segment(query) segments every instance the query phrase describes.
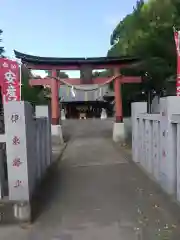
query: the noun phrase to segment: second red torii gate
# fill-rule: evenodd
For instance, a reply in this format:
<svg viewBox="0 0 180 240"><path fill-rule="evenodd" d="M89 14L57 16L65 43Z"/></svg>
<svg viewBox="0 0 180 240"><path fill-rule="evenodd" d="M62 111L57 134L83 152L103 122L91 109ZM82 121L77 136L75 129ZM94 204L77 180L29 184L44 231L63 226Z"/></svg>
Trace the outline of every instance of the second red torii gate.
<svg viewBox="0 0 180 240"><path fill-rule="evenodd" d="M123 123L122 101L121 90L121 85L125 83L141 83L141 77L126 77L120 75L120 70L140 60L136 58L118 57L112 57L90 58L61 58L43 57L39 57L26 54L14 51L17 58L21 59L21 62L26 65L27 68L34 70L50 70L52 73L51 77L46 78L42 79L30 79L30 86L45 85L49 85L51 89L51 121L52 125L59 125L60 112L59 105L59 89L61 85L65 83L69 85L95 84L101 85L109 82L114 81L115 102L115 110L116 108L115 119L116 123ZM81 74L81 78L73 78L61 79L57 77L57 70L80 70ZM92 76L92 69L112 69L114 77L105 78L100 77L94 78Z"/></svg>

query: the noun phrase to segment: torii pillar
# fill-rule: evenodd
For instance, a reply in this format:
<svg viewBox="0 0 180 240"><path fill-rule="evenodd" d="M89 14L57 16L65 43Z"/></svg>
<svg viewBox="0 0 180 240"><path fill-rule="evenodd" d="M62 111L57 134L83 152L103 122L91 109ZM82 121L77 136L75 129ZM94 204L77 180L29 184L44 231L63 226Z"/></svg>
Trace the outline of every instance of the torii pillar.
<svg viewBox="0 0 180 240"><path fill-rule="evenodd" d="M60 117L59 110L59 98L58 89L59 91L58 81L56 79L57 75L56 70L52 70L52 76L53 78L51 80L51 116L52 114L51 118L51 122L52 126L60 125L59 124L59 115Z"/></svg>
<svg viewBox="0 0 180 240"><path fill-rule="evenodd" d="M119 76L119 70L120 69L116 68L114 70L114 76L116 77L114 81L114 85L115 101L115 120L113 130L113 138L114 142L125 142L126 139L125 128L123 121L122 104L121 86L121 76Z"/></svg>
<svg viewBox="0 0 180 240"><path fill-rule="evenodd" d="M57 79L57 73L56 69L53 69L52 71L51 88L51 126L52 142L58 143L57 142L62 144L64 142L63 140L62 129L60 123L60 115L59 98L59 84Z"/></svg>

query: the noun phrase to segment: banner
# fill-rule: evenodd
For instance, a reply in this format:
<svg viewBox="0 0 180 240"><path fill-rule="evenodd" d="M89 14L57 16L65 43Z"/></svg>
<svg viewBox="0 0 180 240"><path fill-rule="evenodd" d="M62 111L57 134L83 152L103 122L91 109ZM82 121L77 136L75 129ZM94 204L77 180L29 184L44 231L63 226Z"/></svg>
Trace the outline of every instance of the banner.
<svg viewBox="0 0 180 240"><path fill-rule="evenodd" d="M0 81L1 91L3 99L5 102L12 101L20 101L21 99L21 88L20 73L20 69L18 63L15 61L4 58L0 58Z"/></svg>
<svg viewBox="0 0 180 240"><path fill-rule="evenodd" d="M176 45L177 59L177 72L176 87L176 95L179 96L180 96L180 31L174 31L174 37Z"/></svg>

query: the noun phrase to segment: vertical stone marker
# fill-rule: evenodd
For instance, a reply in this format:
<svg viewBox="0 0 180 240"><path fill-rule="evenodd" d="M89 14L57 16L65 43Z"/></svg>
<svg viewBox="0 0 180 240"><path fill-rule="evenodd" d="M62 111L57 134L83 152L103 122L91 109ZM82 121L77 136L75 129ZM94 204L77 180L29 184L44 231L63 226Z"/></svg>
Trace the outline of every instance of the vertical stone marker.
<svg viewBox="0 0 180 240"><path fill-rule="evenodd" d="M7 160L8 172L9 199L10 200L25 201L29 201L30 196L29 195L29 184L28 173L27 152L26 129L25 115L25 111L24 102L9 102L4 104L5 127L6 139Z"/></svg>

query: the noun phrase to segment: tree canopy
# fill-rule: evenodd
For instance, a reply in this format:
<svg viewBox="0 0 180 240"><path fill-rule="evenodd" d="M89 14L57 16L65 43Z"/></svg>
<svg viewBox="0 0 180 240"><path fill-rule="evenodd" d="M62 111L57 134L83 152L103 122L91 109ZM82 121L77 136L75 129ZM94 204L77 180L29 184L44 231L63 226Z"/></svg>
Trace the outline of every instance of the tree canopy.
<svg viewBox="0 0 180 240"><path fill-rule="evenodd" d="M44 90L43 86L41 86L31 87L29 84L29 79L33 77L31 71L28 69L23 65L21 67L21 84L22 82L21 91L21 99L25 101L27 101L33 104L33 105L38 104L46 104L48 100L46 98L43 90Z"/></svg>
<svg viewBox="0 0 180 240"><path fill-rule="evenodd" d="M167 95L169 89L172 89L167 80L176 78L176 52L174 38L173 27L177 28L180 27L180 0L151 0L147 1L141 0L137 0L136 4L133 8L133 11L122 19L118 24L112 33L110 39L111 47L106 55L111 56L132 56L139 57L141 61L130 68L121 70L122 74L127 75L142 75L140 76L148 75L148 84L126 84L122 86L123 104L127 104L124 106L124 111L128 108L127 103L128 103L130 99L139 100L143 96L137 96L137 92L141 93L143 89L153 89L158 92L167 87ZM173 91L175 94L175 81L173 81ZM144 95L145 99L146 95Z"/></svg>
<svg viewBox="0 0 180 240"><path fill-rule="evenodd" d="M64 78L69 78L68 74L67 74L64 72L57 70L57 77ZM45 71L47 75L48 76L50 77L52 75L51 71L47 70Z"/></svg>
<svg viewBox="0 0 180 240"><path fill-rule="evenodd" d="M174 39L173 32L173 27L180 27L180 0L149 0L147 3L142 0L138 0L131 14L129 14L121 21L119 23L114 30L111 36L111 47L108 52L108 56L136 56L141 58L142 62L135 67L132 70L142 74L143 73L148 72L151 77L152 81L152 86L157 90L161 89L165 84L165 80L170 77L176 74L176 55Z"/></svg>

